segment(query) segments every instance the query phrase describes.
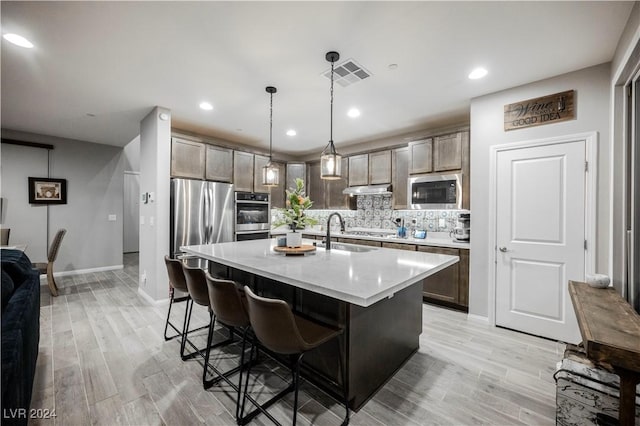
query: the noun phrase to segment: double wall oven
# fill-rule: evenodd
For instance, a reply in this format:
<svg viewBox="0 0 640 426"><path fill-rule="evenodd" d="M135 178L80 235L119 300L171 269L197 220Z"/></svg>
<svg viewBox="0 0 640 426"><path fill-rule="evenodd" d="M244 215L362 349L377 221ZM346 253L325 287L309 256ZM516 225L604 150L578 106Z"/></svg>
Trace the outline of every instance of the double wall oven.
<svg viewBox="0 0 640 426"><path fill-rule="evenodd" d="M269 193L264 193L235 192L235 240L239 241L261 239L269 238L270 222L270 210Z"/></svg>

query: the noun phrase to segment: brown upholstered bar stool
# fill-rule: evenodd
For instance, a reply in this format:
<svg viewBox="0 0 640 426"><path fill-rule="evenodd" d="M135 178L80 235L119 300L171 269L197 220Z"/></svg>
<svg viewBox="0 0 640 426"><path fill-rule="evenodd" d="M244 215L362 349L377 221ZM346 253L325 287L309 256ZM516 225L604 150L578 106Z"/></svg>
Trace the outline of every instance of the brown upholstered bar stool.
<svg viewBox="0 0 640 426"><path fill-rule="evenodd" d="M178 337L182 338L183 333L186 322L190 297L188 293L188 290L182 267L182 261L178 259L172 259L168 256L165 256L165 264L166 264L170 288L170 300L164 332L164 337L166 341ZM169 321L173 303L187 302L187 308L185 308L185 313L182 325L179 328ZM177 290L186 294L186 296L175 298L175 292ZM177 333L175 335L169 336L167 334L169 326ZM207 327L205 326L191 331L196 331Z"/></svg>
<svg viewBox="0 0 640 426"><path fill-rule="evenodd" d="M307 319L293 313L289 305L283 300L263 298L254 294L249 288L245 286L250 322L254 335L262 345L274 353L290 356L293 380L291 384L277 395L260 406L253 412L244 417L244 407L247 396L251 363L247 373L239 423L244 425L253 418L258 412L262 412L278 425L279 423L265 409L290 391L294 390L293 425L296 425L299 382L299 372L300 364L305 353L341 335L344 330L329 327ZM339 352L338 359L342 382L344 403L346 414L342 424L346 426L349 422L349 410L346 374L341 354ZM252 360L255 343L254 339L250 354L250 361Z"/></svg>
<svg viewBox="0 0 640 426"><path fill-rule="evenodd" d="M242 289L235 281L214 278L207 272L206 278L211 309L213 313L209 330L203 375L203 387L206 389L223 379L237 391L236 408L236 420L238 419L240 404L240 396L242 380L242 370L244 366L244 358L247 334L250 328L250 322L246 305L246 298ZM242 330L242 348L238 366L224 373L219 371L214 366L210 367L218 376L207 380L209 361L215 322L216 320L228 327ZM240 372L237 386L229 381L228 376Z"/></svg>
<svg viewBox="0 0 640 426"><path fill-rule="evenodd" d="M194 303L206 307L210 316L209 324L205 326L210 328L209 333L211 333L211 329L214 324L215 318L210 303L205 271L197 267L189 267L186 263L182 263L182 267L191 301L188 307L188 311L183 335L181 345L181 355L187 343L195 350L188 357L192 357L199 354L205 359L205 351L209 351L209 345L205 348L199 349L192 343L188 340L187 336L191 319ZM216 347L233 342L232 331L230 330L229 339L218 343L212 347Z"/></svg>

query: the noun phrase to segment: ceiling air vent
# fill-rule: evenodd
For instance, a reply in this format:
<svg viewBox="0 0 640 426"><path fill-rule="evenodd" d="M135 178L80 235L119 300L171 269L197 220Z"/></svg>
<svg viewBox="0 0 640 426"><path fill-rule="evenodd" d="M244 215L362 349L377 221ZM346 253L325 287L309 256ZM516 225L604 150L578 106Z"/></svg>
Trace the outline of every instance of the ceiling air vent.
<svg viewBox="0 0 640 426"><path fill-rule="evenodd" d="M345 87L363 80L371 76L371 73L365 69L353 59L349 59L339 64L335 65L334 70L334 81L344 87ZM331 70L329 69L322 73L327 79L331 79Z"/></svg>

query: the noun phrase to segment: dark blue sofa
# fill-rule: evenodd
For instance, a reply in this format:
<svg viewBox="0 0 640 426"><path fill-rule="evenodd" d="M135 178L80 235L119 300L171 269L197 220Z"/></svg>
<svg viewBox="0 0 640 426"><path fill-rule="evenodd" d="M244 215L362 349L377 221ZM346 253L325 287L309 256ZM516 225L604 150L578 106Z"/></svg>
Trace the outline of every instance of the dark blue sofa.
<svg viewBox="0 0 640 426"><path fill-rule="evenodd" d="M2 283L1 342L1 359L2 425L26 425L30 403L38 353L40 308L40 284L38 272L32 268L31 261L21 250L0 250Z"/></svg>

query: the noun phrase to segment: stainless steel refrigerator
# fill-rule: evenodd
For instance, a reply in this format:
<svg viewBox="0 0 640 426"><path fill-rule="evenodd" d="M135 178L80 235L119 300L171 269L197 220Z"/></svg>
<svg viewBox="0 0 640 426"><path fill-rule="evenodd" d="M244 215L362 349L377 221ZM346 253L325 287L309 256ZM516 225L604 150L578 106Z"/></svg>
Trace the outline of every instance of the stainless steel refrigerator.
<svg viewBox="0 0 640 426"><path fill-rule="evenodd" d="M232 184L185 179L171 179L171 193L170 248L171 258L181 255L180 246L207 244L234 241L234 193Z"/></svg>

